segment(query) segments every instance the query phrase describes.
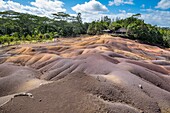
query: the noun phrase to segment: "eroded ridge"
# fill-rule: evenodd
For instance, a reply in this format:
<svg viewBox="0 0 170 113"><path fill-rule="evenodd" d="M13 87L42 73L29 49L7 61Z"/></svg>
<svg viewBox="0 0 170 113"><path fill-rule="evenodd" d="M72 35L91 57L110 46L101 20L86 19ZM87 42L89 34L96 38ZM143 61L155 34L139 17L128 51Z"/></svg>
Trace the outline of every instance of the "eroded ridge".
<svg viewBox="0 0 170 113"><path fill-rule="evenodd" d="M51 113L58 112L62 113L71 112L92 113L97 112L106 113L104 112L123 113L170 113L170 64L169 60L170 56L170 51L167 49L162 49L158 47L139 43L131 40L118 37L114 37L107 35L100 35L102 36L85 37L83 38L59 39L58 42L50 43L28 44L3 48L1 50L0 63L0 102L8 102L0 107L0 111L4 113L17 113L30 112L35 113L38 111ZM9 95L14 95L22 92L25 92L34 96L34 98L29 98L26 96L18 96L14 98Z"/></svg>

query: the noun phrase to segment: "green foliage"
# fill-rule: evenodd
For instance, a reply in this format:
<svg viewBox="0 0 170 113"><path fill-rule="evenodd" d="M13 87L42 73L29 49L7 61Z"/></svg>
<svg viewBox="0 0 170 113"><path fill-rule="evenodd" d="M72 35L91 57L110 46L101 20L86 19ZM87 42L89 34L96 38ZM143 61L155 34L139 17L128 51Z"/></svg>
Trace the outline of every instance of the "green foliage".
<svg viewBox="0 0 170 113"><path fill-rule="evenodd" d="M144 24L140 24L132 23L133 24L129 24L128 27L128 34L130 38L142 40L142 41L153 44L161 44L162 46L163 38L161 34L157 28L153 26L146 24L142 23Z"/></svg>
<svg viewBox="0 0 170 113"><path fill-rule="evenodd" d="M45 41L46 40L52 40L54 36L53 33L48 33L44 34Z"/></svg>
<svg viewBox="0 0 170 113"><path fill-rule="evenodd" d="M10 42L16 41L31 41L33 40L40 41L48 39L46 40L52 40L54 36L61 37L65 36L63 37L77 36L81 34L86 34L88 28L88 24L87 23L83 24L81 16L81 13L78 13L76 17L70 15L62 12L59 12L55 14L53 14L54 18L52 19L45 17L41 17L33 15L11 11L3 11L5 12L0 12L0 35L2 35L0 41L1 39L0 43L6 43L10 44Z"/></svg>
<svg viewBox="0 0 170 113"><path fill-rule="evenodd" d="M135 14L137 15L132 15L131 17L124 19L119 20L115 22L112 22L110 26L110 30L111 28L114 32L115 31L120 28L126 28L127 30L127 36L132 39L137 39L147 43L154 44L162 46L168 45L166 43L166 40L164 38L164 34L160 32L164 32L160 30L159 29L159 28L155 26L153 26L149 24L144 23L144 21L137 18L138 16L139 18L140 14Z"/></svg>
<svg viewBox="0 0 170 113"><path fill-rule="evenodd" d="M112 22L109 27L111 30L115 31L122 27L122 25L116 22Z"/></svg>
<svg viewBox="0 0 170 113"><path fill-rule="evenodd" d="M97 22L93 21L89 26L87 32L89 35L96 35L97 34L98 35L103 33L103 30L108 29L108 25L107 22L101 21L102 22Z"/></svg>
<svg viewBox="0 0 170 113"><path fill-rule="evenodd" d="M47 33L45 34L44 35L45 40L46 39L50 39L51 37L51 35Z"/></svg>
<svg viewBox="0 0 170 113"><path fill-rule="evenodd" d="M160 33L163 35L164 46L166 47L170 47L170 29L168 28L158 28Z"/></svg>
<svg viewBox="0 0 170 113"><path fill-rule="evenodd" d="M5 43L5 39L4 36L0 36L0 44L4 44Z"/></svg>
<svg viewBox="0 0 170 113"><path fill-rule="evenodd" d="M104 33L103 32L103 30L110 29L111 31L115 31L119 29L120 28L126 28L127 30L126 36L127 36L132 39L137 39L147 43L159 45L167 47L170 47L170 29L166 28L159 28L159 27L144 23L144 21L138 18L142 15L140 14L136 14L131 16L131 17L124 19L117 18L116 21L112 22L110 18L107 16L102 17L100 21L94 21L90 23L83 23L81 16L81 13L78 13L77 16L72 16L68 14L61 12L60 12L53 14L53 19L46 17L41 17L33 15L11 11L3 11L5 12L0 12L0 44L6 44L10 45L13 42L28 41L32 41L32 40L36 41L51 40L54 38L63 37L73 37L78 36L82 34L96 35Z"/></svg>
<svg viewBox="0 0 170 113"><path fill-rule="evenodd" d="M12 37L11 37L8 35L2 35L4 36L0 36L0 43L3 44L8 43L6 44L10 45L10 42L13 40Z"/></svg>
<svg viewBox="0 0 170 113"><path fill-rule="evenodd" d="M43 34L38 34L37 39L39 42L42 42L45 38Z"/></svg>
<svg viewBox="0 0 170 113"><path fill-rule="evenodd" d="M89 26L87 32L89 35L95 35L96 33L95 26L95 22L93 21Z"/></svg>
<svg viewBox="0 0 170 113"><path fill-rule="evenodd" d="M26 41L31 41L32 39L32 38L29 34L25 37Z"/></svg>

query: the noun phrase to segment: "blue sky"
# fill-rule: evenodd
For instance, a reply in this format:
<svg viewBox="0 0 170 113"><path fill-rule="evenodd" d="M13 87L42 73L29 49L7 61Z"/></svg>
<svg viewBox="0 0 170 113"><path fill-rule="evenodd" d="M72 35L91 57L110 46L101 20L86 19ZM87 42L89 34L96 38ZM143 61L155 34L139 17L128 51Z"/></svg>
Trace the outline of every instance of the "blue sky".
<svg viewBox="0 0 170 113"><path fill-rule="evenodd" d="M130 16L136 13L140 13L142 14L141 19L144 19L146 23L149 23L154 25L170 27L170 0L0 0L0 11L9 10L13 10L19 12L28 13L37 15L42 16L46 16L50 17L52 12L53 13L60 12L65 12L75 16L78 12L82 13L83 20L88 22L91 21L100 19L103 16L107 16L111 18L117 18L115 17L125 18Z"/></svg>

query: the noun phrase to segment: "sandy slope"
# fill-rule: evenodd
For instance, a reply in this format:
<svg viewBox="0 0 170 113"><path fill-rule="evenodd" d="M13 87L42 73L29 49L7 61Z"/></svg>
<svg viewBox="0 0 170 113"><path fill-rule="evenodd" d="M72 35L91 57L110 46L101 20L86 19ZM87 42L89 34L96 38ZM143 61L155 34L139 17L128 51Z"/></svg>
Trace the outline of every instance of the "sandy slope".
<svg viewBox="0 0 170 113"><path fill-rule="evenodd" d="M111 113L170 113L170 60L170 51L167 49L162 49L158 47L141 44L136 41L134 41L117 37L112 37L108 35L103 35L101 36L97 36L81 38L67 39L61 39L57 42L49 43L33 44L16 46L5 48L1 48L0 63L0 112L5 113L37 113L37 111L41 113L73 113L71 112L80 113L104 113L108 112ZM27 92L33 95L33 98L24 95L20 95L21 92Z"/></svg>

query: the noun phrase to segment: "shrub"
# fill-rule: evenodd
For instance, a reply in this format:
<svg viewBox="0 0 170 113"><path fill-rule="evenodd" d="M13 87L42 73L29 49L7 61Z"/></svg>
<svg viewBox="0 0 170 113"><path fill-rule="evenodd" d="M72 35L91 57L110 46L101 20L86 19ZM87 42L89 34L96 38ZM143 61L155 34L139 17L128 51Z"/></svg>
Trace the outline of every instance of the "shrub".
<svg viewBox="0 0 170 113"><path fill-rule="evenodd" d="M27 42L28 41L32 41L32 37L28 34L26 37Z"/></svg>

